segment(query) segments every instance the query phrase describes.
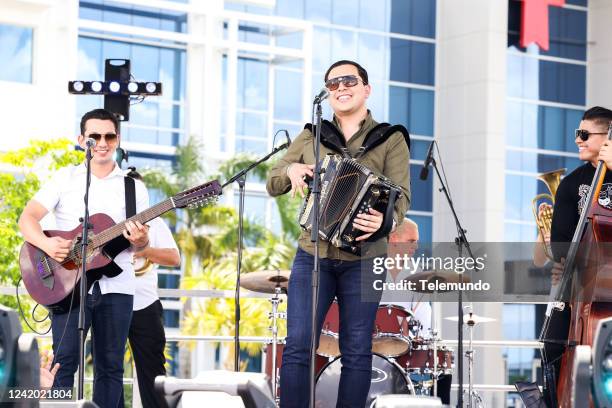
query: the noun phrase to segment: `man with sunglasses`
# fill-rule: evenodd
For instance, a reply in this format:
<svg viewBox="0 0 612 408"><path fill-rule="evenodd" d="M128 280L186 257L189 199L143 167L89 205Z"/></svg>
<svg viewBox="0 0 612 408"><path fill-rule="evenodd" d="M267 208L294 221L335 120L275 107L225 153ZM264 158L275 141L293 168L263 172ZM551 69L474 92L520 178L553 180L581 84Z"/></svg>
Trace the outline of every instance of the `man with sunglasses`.
<svg viewBox="0 0 612 408"><path fill-rule="evenodd" d="M362 257L341 251L328 242L320 242L320 282L317 306L317 332L320 333L324 317L335 296L338 300L340 320L339 342L342 355L342 370L337 401L337 407L365 407L370 387L372 364L372 330L381 293L377 293L378 299L364 299L362 292L362 280L371 278L365 271L372 271L372 254L386 254L387 236L368 243L372 250ZM392 133L378 146L361 154L360 149L364 144L366 137L377 125L365 104L371 91L366 70L356 62L344 60L334 63L325 74L325 85L330 92L329 101L334 113L333 121L325 123L341 140L341 151L357 160L371 170L388 178L403 189L402 198L396 201L394 209L394 224L402 223L409 204L409 149L405 134L399 131ZM307 407L309 402L309 363L311 328L311 281L314 262L314 248L309 233L304 232L299 239L299 246L293 264L288 290L288 313L287 320L288 334L283 354L280 379L281 407ZM314 139L308 124L271 171L266 188L272 196L288 193L304 195L307 177L312 177L315 162L313 149ZM363 232L358 241L368 240L383 224L384 215L374 209L357 215L354 226ZM322 142L319 160L329 153L339 153ZM363 282L366 288L370 282Z"/></svg>
<svg viewBox="0 0 612 408"><path fill-rule="evenodd" d="M85 331L92 327L92 349L94 365L94 382L93 401L100 407L119 407L123 386L123 359L132 313L135 279L131 253L141 251L149 245L148 228L138 222L127 222L123 235L132 246L115 256L114 262L122 271L113 278L104 276L91 287L86 298L85 317ZM41 188L27 204L19 220L19 227L25 239L59 262L67 256L72 246L72 241L56 237L47 237L42 231L41 222L47 214L53 213L57 230L72 230L81 224L80 218L84 212L84 203L86 168L84 163L76 166L68 166L61 169ZM126 219L126 202L124 174L114 160L114 154L119 143L118 120L112 113L102 109L96 109L85 114L81 119L78 143L85 150L88 137L96 140L96 145L92 148L91 179L89 194L89 214L105 213L118 223ZM55 360L61 365L54 380L53 387L72 387L78 364L79 342L77 302L75 300L73 309L65 313L50 314ZM149 207L147 190L142 182L135 181L136 212L140 212Z"/></svg>
<svg viewBox="0 0 612 408"><path fill-rule="evenodd" d="M550 238L551 246L555 260L552 269L552 284L557 285L561 278L567 253L588 195L599 160L603 160L608 170L598 200L599 204L607 208L612 209L612 153L612 145L607 139L608 126L612 119L612 110L597 106L588 110L584 113L578 129L574 133L574 140L578 148L580 160L587 162L574 170L562 180L556 192ZM570 319L567 306L564 312L549 330L548 337L555 339L562 339L567 337ZM551 366L544 371L557 379L560 362L560 354L564 349L552 344L545 344L545 351ZM553 405L552 387L547 387L545 396L550 406ZM548 381L553 381L550 375Z"/></svg>

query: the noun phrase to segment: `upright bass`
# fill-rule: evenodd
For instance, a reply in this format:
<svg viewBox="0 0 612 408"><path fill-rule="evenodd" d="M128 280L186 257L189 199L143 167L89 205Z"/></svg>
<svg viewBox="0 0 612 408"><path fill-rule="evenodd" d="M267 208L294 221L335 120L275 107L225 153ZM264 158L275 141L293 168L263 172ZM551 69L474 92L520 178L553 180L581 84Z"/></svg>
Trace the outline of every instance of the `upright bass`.
<svg viewBox="0 0 612 408"><path fill-rule="evenodd" d="M612 228L612 211L599 204L598 200L606 173L606 164L599 160L588 195L567 253L561 281L551 299L553 305L545 318L539 340L544 343L542 355L544 376L549 402L554 407L570 408L574 406L573 386L577 376L573 371L573 364L576 345L593 345L597 325L601 320L612 316ZM612 122L608 131L608 140L612 140ZM593 406L592 393L591 397L590 406Z"/></svg>

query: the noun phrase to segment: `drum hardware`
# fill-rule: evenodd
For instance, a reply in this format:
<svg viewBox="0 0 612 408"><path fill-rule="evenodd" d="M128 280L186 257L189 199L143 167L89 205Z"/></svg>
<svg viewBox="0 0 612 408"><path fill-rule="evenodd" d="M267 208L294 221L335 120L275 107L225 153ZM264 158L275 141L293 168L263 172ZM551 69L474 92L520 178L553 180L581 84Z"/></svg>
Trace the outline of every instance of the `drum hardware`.
<svg viewBox="0 0 612 408"><path fill-rule="evenodd" d="M263 270L265 271L260 271L245 273L241 278L240 286L245 289L260 293L275 294L277 286L281 288L281 292L286 294L291 271L289 270Z"/></svg>
<svg viewBox="0 0 612 408"><path fill-rule="evenodd" d="M278 312L278 307L282 300L280 296L282 289L279 282L277 283L274 294L269 300L272 306L272 311L268 315L272 320L272 324L269 328L272 334L272 373L271 377L272 383L272 390L277 407L279 404L279 395L278 390L279 386L278 382L279 378L279 371L277 367L277 357L278 335L278 319L286 319L286 313L282 312Z"/></svg>
<svg viewBox="0 0 612 408"><path fill-rule="evenodd" d="M463 317L464 324L467 325L469 332L469 339L468 348L465 353L465 355L468 361L468 408L481 407L485 406L481 397L473 388L473 369L474 357L473 338L474 326L478 324L496 321L496 319L476 315L472 311L471 305L464 308L469 311ZM445 320L458 321L459 318L456 315L451 317L446 317Z"/></svg>

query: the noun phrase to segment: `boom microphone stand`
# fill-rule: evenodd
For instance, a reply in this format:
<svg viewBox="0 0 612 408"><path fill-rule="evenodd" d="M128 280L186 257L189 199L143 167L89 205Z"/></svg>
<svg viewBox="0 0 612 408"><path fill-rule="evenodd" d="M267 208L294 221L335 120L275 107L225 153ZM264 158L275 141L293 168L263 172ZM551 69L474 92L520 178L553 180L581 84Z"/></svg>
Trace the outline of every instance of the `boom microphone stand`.
<svg viewBox="0 0 612 408"><path fill-rule="evenodd" d="M459 257L461 257L463 252L464 246L470 258L474 258L469 242L465 234L466 230L462 226L455 210L454 205L447 188L442 178L435 160L432 155L429 159L436 173L441 186L439 191L443 192L450 208L456 224L458 235L455 239ZM458 290L458 324L457 328L458 336L458 348L457 353L458 357L458 387L457 406L463 408L463 323L463 307L462 290ZM460 276L460 283L464 282L462 273Z"/></svg>
<svg viewBox="0 0 612 408"><path fill-rule="evenodd" d="M79 315L78 320L79 342L79 356L77 388L77 400L83 400L84 396L84 376L85 354L85 307L87 292L86 276L88 236L88 232L90 227L89 222L89 210L88 206L89 200L89 190L91 179L91 168L92 150L95 145L94 139L86 139L86 182L84 200L84 215L82 221L81 248L81 274L79 288Z"/></svg>
<svg viewBox="0 0 612 408"><path fill-rule="evenodd" d="M318 335L316 321L316 313L318 300L319 286L320 263L319 256L319 243L320 239L319 234L320 200L320 179L321 169L319 157L320 153L320 136L322 117L322 112L321 103L329 94L326 88L323 88L315 98L313 103L316 113L315 140L314 150L315 166L313 173L313 185L311 193L313 196L313 222L311 234L311 240L314 244L314 262L312 274L312 291L311 296L312 300L311 315L310 367L309 379L310 393L310 408L315 408L315 374L316 344Z"/></svg>
<svg viewBox="0 0 612 408"><path fill-rule="evenodd" d="M235 295L235 329L234 350L235 354L234 359L234 371L239 372L239 353L240 345L239 338L240 310L240 284L243 241L243 218L244 210L245 188L246 177L248 172L280 151L287 148L290 144L288 133L286 133L287 138L287 142L278 147L274 148L271 152L262 158L254 162L233 176L221 186L223 188L237 181L239 188L239 212L238 235L237 266L237 271Z"/></svg>

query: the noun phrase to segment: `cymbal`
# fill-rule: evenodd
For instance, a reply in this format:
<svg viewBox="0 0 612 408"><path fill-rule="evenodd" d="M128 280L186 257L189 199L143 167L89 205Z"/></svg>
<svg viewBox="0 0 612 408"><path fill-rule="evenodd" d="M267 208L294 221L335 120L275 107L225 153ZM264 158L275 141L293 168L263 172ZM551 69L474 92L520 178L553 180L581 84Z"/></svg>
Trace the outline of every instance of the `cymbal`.
<svg viewBox="0 0 612 408"><path fill-rule="evenodd" d="M286 293L291 270L265 270L263 271L259 271L246 273L241 276L240 283L240 287L256 292L273 294L277 286L281 287L283 293Z"/></svg>
<svg viewBox="0 0 612 408"><path fill-rule="evenodd" d="M472 325L496 321L497 319L493 318L485 317L477 315L473 313L468 313L463 316L463 318L464 324L468 325ZM448 317L443 318L451 321L459 321L458 316L452 316Z"/></svg>
<svg viewBox="0 0 612 408"><path fill-rule="evenodd" d="M440 288L438 284L451 283L467 283L471 282L470 277L464 274L460 274L453 272L431 271L423 271L413 274L404 280L404 282L413 282L415 292L426 293L433 293L434 290L423 288L422 281L427 281L427 283L437 283L436 288L438 288L434 291L439 293L453 291L450 289Z"/></svg>

